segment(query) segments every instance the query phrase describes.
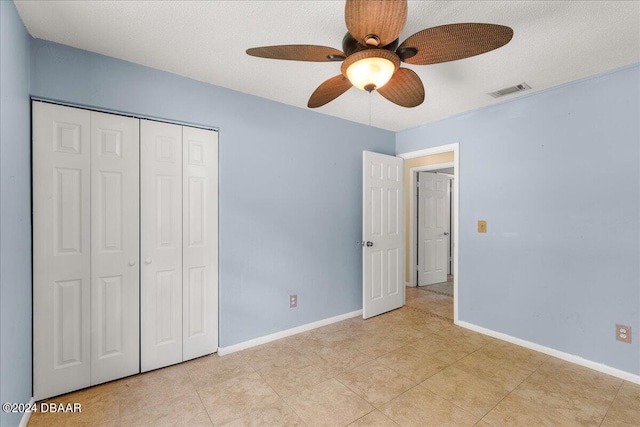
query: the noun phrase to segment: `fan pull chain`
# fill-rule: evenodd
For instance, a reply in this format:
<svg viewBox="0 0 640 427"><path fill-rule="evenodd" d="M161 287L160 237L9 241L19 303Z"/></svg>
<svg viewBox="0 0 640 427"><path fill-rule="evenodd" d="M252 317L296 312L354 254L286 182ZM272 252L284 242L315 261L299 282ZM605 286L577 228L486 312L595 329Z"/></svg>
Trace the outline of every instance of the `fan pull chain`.
<svg viewBox="0 0 640 427"><path fill-rule="evenodd" d="M372 98L372 91L370 91L369 94L369 126L371 126L371 112L372 106L371 108Z"/></svg>

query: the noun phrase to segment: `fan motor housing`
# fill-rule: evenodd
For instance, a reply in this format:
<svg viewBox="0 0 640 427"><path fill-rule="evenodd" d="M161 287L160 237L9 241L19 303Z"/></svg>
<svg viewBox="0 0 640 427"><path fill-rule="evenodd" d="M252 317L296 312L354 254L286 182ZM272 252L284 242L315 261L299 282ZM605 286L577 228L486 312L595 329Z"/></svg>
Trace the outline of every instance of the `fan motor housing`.
<svg viewBox="0 0 640 427"><path fill-rule="evenodd" d="M348 31L343 38L342 43L342 49L346 56L348 56L354 53L364 50L370 49L373 47L363 45L356 40ZM394 52L398 46L399 42L399 38L387 45L378 48Z"/></svg>

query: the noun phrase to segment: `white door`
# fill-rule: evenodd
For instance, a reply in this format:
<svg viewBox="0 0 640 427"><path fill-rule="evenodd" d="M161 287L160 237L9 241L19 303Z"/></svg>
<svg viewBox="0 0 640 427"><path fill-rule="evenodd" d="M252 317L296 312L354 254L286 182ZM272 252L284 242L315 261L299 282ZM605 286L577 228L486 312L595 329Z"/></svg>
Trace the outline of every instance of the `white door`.
<svg viewBox="0 0 640 427"><path fill-rule="evenodd" d="M90 111L33 101L33 146L32 155L33 167L33 346L33 372L34 398L38 400L89 386L91 362L90 355L90 281L91 277L90 264L91 251L90 236Z"/></svg>
<svg viewBox="0 0 640 427"><path fill-rule="evenodd" d="M183 331L183 360L188 360L217 351L218 339L217 313L218 301L218 184L217 180L218 158L218 132L188 127L183 127L183 213Z"/></svg>
<svg viewBox="0 0 640 427"><path fill-rule="evenodd" d="M139 119L115 115L91 112L91 302L91 385L97 384L137 373L139 369L139 182Z"/></svg>
<svg viewBox="0 0 640 427"><path fill-rule="evenodd" d="M419 225L418 232L418 285L423 286L447 281L449 217L448 213L447 200L448 177L430 172L418 172L418 221Z"/></svg>
<svg viewBox="0 0 640 427"><path fill-rule="evenodd" d="M396 157L365 151L363 157L363 318L368 318L401 307L404 303L404 291L403 270L404 262L404 215L403 160Z"/></svg>
<svg viewBox="0 0 640 427"><path fill-rule="evenodd" d="M143 120L140 124L140 183L141 287L141 368L143 372L182 361L182 247L183 243L182 228L182 126Z"/></svg>

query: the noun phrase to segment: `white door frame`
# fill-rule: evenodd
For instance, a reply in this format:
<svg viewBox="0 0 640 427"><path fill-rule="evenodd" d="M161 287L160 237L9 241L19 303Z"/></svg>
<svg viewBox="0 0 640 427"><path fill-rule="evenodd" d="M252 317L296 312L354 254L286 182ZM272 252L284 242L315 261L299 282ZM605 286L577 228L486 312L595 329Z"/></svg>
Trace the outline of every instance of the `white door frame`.
<svg viewBox="0 0 640 427"><path fill-rule="evenodd" d="M414 267L416 263L415 238L416 229L417 225L415 219L416 214L415 191L415 173L419 171L424 171L440 169L450 167L454 167L452 192L453 210L451 227L453 231L453 271L454 281L453 285L454 315L454 323L458 324L458 284L459 280L458 269L459 259L458 255L459 241L459 185L460 181L459 176L459 143L455 143L416 151L396 154L404 160L449 152L454 152L454 161L425 166L414 167L409 170L410 176L410 208L411 214L409 219L410 235L410 254L404 254L411 257L410 281L406 286L415 286L417 278L416 272Z"/></svg>

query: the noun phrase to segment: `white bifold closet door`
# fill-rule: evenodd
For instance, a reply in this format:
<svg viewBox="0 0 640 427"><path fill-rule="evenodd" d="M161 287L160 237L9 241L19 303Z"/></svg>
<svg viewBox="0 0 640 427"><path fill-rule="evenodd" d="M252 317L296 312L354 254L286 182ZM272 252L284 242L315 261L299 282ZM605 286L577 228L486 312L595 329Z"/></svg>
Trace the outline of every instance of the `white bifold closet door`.
<svg viewBox="0 0 640 427"><path fill-rule="evenodd" d="M139 311L138 170L139 139L138 120L39 102L33 102L33 286L34 398L38 400L136 373L139 369Z"/></svg>
<svg viewBox="0 0 640 427"><path fill-rule="evenodd" d="M217 315L218 309L218 136L217 132L183 126L183 360L188 360L217 351L218 335Z"/></svg>
<svg viewBox="0 0 640 427"><path fill-rule="evenodd" d="M217 183L217 132L152 121L141 121L141 257L143 265L141 271L141 371L147 371L211 353L217 350Z"/></svg>
<svg viewBox="0 0 640 427"><path fill-rule="evenodd" d="M92 148L91 153L91 293L91 381L93 385L134 374L139 372L139 148L139 120L122 116L92 112L91 117Z"/></svg>

